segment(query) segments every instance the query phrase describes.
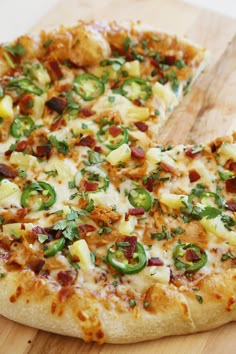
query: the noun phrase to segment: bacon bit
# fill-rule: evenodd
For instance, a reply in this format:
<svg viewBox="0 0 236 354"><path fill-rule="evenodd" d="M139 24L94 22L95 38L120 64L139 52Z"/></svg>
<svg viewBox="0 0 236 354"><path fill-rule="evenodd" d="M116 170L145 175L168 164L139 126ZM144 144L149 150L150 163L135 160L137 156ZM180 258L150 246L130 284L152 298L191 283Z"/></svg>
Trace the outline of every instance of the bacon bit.
<svg viewBox="0 0 236 354"><path fill-rule="evenodd" d="M32 228L32 232L33 232L37 234L47 234L46 230L40 226L36 226Z"/></svg>
<svg viewBox="0 0 236 354"><path fill-rule="evenodd" d="M145 157L145 151L143 149L136 147L131 147L131 156L139 159L144 159Z"/></svg>
<svg viewBox="0 0 236 354"><path fill-rule="evenodd" d="M162 161L160 164L160 168L165 172L169 172L173 174L177 173L176 172L176 169L173 167L169 165Z"/></svg>
<svg viewBox="0 0 236 354"><path fill-rule="evenodd" d="M148 260L148 264L146 265L151 266L163 266L164 264L164 262L158 257L153 257Z"/></svg>
<svg viewBox="0 0 236 354"><path fill-rule="evenodd" d="M138 106L138 107L142 106L142 104L140 100L138 99L136 99L132 101L134 105Z"/></svg>
<svg viewBox="0 0 236 354"><path fill-rule="evenodd" d="M96 146L94 147L94 151L95 151L99 153L103 152L102 151L102 150L101 146Z"/></svg>
<svg viewBox="0 0 236 354"><path fill-rule="evenodd" d="M25 230L25 225L23 224L21 224L21 228L20 226L21 230Z"/></svg>
<svg viewBox="0 0 236 354"><path fill-rule="evenodd" d="M230 170L236 173L236 162L231 162L229 166L229 170Z"/></svg>
<svg viewBox="0 0 236 354"><path fill-rule="evenodd" d="M125 215L125 221L128 221L129 219L129 213L126 212Z"/></svg>
<svg viewBox="0 0 236 354"><path fill-rule="evenodd" d="M225 183L226 187L226 191L230 193L236 193L236 177L234 177L234 178L226 180Z"/></svg>
<svg viewBox="0 0 236 354"><path fill-rule="evenodd" d="M128 211L128 215L139 216L144 214L145 212L144 208L140 207L138 208L130 208Z"/></svg>
<svg viewBox="0 0 236 354"><path fill-rule="evenodd" d="M46 66L49 71L50 75L53 80L58 80L62 78L63 76L63 74L60 68L58 61L54 60L47 62Z"/></svg>
<svg viewBox="0 0 236 354"><path fill-rule="evenodd" d="M165 64L170 65L174 65L174 64L176 60L176 56L174 55L166 55L165 58Z"/></svg>
<svg viewBox="0 0 236 354"><path fill-rule="evenodd" d="M126 257L127 258L132 258L136 248L137 241L137 237L135 236L126 236L123 240L123 242L129 242L130 245L128 246L122 246L122 247L124 250L124 254Z"/></svg>
<svg viewBox="0 0 236 354"><path fill-rule="evenodd" d="M47 159L49 158L51 150L51 145L45 145L41 146L37 146L36 148L36 152L34 154L35 156L40 158L47 157Z"/></svg>
<svg viewBox="0 0 236 354"><path fill-rule="evenodd" d="M236 211L236 201L235 201L232 199L226 202L226 206L225 206L227 210L234 211Z"/></svg>
<svg viewBox="0 0 236 354"><path fill-rule="evenodd" d="M157 61L153 58L152 57L150 61L153 66L159 69L160 69L159 62Z"/></svg>
<svg viewBox="0 0 236 354"><path fill-rule="evenodd" d="M70 271L60 271L57 275L57 279L59 283L63 286L65 286L72 285L75 279L75 278L74 274Z"/></svg>
<svg viewBox="0 0 236 354"><path fill-rule="evenodd" d="M45 263L45 260L41 259L37 259L32 261L28 264L28 265L31 270L36 274L40 274L39 273L43 267Z"/></svg>
<svg viewBox="0 0 236 354"><path fill-rule="evenodd" d="M110 126L108 130L110 135L115 138L116 137L118 136L122 133L122 129L119 127L115 125L111 125L113 126Z"/></svg>
<svg viewBox="0 0 236 354"><path fill-rule="evenodd" d="M213 143L210 147L211 147L211 152L213 153L217 151L217 147L216 144Z"/></svg>
<svg viewBox="0 0 236 354"><path fill-rule="evenodd" d="M194 250L190 249L187 249L185 255L187 261L190 262L197 262L201 259L199 257Z"/></svg>
<svg viewBox="0 0 236 354"><path fill-rule="evenodd" d="M63 286L60 290L58 294L58 298L60 303L67 301L65 300L72 296L75 292L74 288L70 287L67 287Z"/></svg>
<svg viewBox="0 0 236 354"><path fill-rule="evenodd" d="M0 163L0 175L3 175L4 177L11 178L15 178L18 174L18 172L16 170L9 166L3 163Z"/></svg>
<svg viewBox="0 0 236 354"><path fill-rule="evenodd" d="M83 224L79 225L80 232L81 231L86 234L87 233L95 231L96 229L93 225L87 224Z"/></svg>
<svg viewBox="0 0 236 354"><path fill-rule="evenodd" d="M32 111L32 107L30 107L30 103L33 102L33 97L35 97L31 94L27 94L21 98L19 102L20 109L21 113L25 114L33 112Z"/></svg>
<svg viewBox="0 0 236 354"><path fill-rule="evenodd" d="M23 140L19 142L18 142L15 149L17 152L22 152L26 150L29 144L29 141L27 140Z"/></svg>
<svg viewBox="0 0 236 354"><path fill-rule="evenodd" d="M91 148L95 146L96 142L96 141L92 136L88 135L88 136L81 138L81 140L80 140L78 145L81 146L86 146Z"/></svg>
<svg viewBox="0 0 236 354"><path fill-rule="evenodd" d="M148 129L148 125L143 122L135 122L134 124L137 128L139 130L143 132L146 132Z"/></svg>
<svg viewBox="0 0 236 354"><path fill-rule="evenodd" d="M62 115L58 120L58 118L51 124L50 129L51 131L55 131L59 129L62 125L64 121L64 117Z"/></svg>
<svg viewBox="0 0 236 354"><path fill-rule="evenodd" d="M199 173L195 170L190 170L189 172L189 176L190 182L194 182L200 179L201 177Z"/></svg>
<svg viewBox="0 0 236 354"><path fill-rule="evenodd" d="M150 192L153 192L153 178L152 177L148 177L147 180L146 184L145 185L146 189Z"/></svg>
<svg viewBox="0 0 236 354"><path fill-rule="evenodd" d="M92 108L85 107L80 110L80 115L82 115L82 117L87 118L85 117L89 117L95 114L96 112L91 109Z"/></svg>
<svg viewBox="0 0 236 354"><path fill-rule="evenodd" d="M60 114L62 113L66 106L66 99L62 97L55 97L57 96L53 97L50 100L46 101L45 105L52 110Z"/></svg>
<svg viewBox="0 0 236 354"><path fill-rule="evenodd" d="M189 157L194 159L195 158L199 156L200 155L200 151L195 153L194 154L194 149L195 148L191 147L189 148L185 151L185 155Z"/></svg>

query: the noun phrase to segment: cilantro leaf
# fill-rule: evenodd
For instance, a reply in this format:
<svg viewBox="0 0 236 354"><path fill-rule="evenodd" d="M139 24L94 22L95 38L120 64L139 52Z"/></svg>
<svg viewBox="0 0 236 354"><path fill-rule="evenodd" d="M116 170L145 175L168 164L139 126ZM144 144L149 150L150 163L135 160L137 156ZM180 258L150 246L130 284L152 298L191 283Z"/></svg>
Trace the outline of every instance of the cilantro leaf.
<svg viewBox="0 0 236 354"><path fill-rule="evenodd" d="M16 45L10 46L5 46L4 49L14 56L18 55L22 57L23 56L26 54L26 51L24 47L21 43L17 43Z"/></svg>
<svg viewBox="0 0 236 354"><path fill-rule="evenodd" d="M208 219L213 219L220 215L222 213L219 209L208 205L208 206L205 207L201 212L201 217L206 217Z"/></svg>

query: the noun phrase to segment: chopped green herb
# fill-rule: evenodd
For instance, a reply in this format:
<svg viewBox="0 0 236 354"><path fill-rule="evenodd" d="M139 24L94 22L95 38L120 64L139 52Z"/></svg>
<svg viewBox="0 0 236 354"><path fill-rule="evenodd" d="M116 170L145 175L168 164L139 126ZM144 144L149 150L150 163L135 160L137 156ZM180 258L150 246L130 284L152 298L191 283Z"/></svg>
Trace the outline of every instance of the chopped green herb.
<svg viewBox="0 0 236 354"><path fill-rule="evenodd" d="M199 295L195 295L196 298L199 303L202 304L203 303L203 299L202 296Z"/></svg>
<svg viewBox="0 0 236 354"><path fill-rule="evenodd" d="M152 233L151 232L151 237L152 239L156 239L160 241L161 240L166 240L171 239L171 233L165 225L162 225L162 232Z"/></svg>
<svg viewBox="0 0 236 354"><path fill-rule="evenodd" d="M221 214L221 210L218 209L214 207L210 206L206 206L201 212L201 214L200 212L201 217L206 217L207 219L211 219L215 218L219 215Z"/></svg>
<svg viewBox="0 0 236 354"><path fill-rule="evenodd" d="M73 180L68 182L68 188L70 189L72 189L76 188L75 181L76 180Z"/></svg>
<svg viewBox="0 0 236 354"><path fill-rule="evenodd" d="M95 252L90 252L90 255L91 261L94 265L95 264L96 256Z"/></svg>
<svg viewBox="0 0 236 354"><path fill-rule="evenodd" d="M60 152L65 155L67 155L69 151L69 147L67 142L63 141L61 141L57 140L56 136L51 135L49 138L50 141L55 148Z"/></svg>
<svg viewBox="0 0 236 354"><path fill-rule="evenodd" d="M114 103L115 101L115 96L110 96L109 95L108 100L110 103Z"/></svg>
<svg viewBox="0 0 236 354"><path fill-rule="evenodd" d="M112 231L112 229L108 227L101 227L98 231L98 233L101 237L104 233L111 233Z"/></svg>
<svg viewBox="0 0 236 354"><path fill-rule="evenodd" d="M112 284L114 287L117 287L119 283L117 282L119 281L113 281Z"/></svg>
<svg viewBox="0 0 236 354"><path fill-rule="evenodd" d="M228 252L224 254L222 254L221 260L222 262L227 260L228 259L235 259L236 257L231 253L233 252Z"/></svg>
<svg viewBox="0 0 236 354"><path fill-rule="evenodd" d="M40 243L44 243L47 239L48 241L48 235L46 234L42 234L40 233L36 236L38 236L38 240Z"/></svg>
<svg viewBox="0 0 236 354"><path fill-rule="evenodd" d="M21 57L25 55L26 51L24 47L21 43L17 43L16 45L10 46L5 46L4 49L14 56L19 55L17 56L21 56Z"/></svg>
<svg viewBox="0 0 236 354"><path fill-rule="evenodd" d="M4 278L6 275L6 273L0 273L0 278Z"/></svg>
<svg viewBox="0 0 236 354"><path fill-rule="evenodd" d="M0 98L3 98L4 96L4 91L2 87L0 85Z"/></svg>
<svg viewBox="0 0 236 354"><path fill-rule="evenodd" d="M4 225L3 224L5 220L6 219L2 216L0 216L0 225Z"/></svg>
<svg viewBox="0 0 236 354"><path fill-rule="evenodd" d="M149 307L150 303L149 301L145 301L144 304L145 309L146 308Z"/></svg>
<svg viewBox="0 0 236 354"><path fill-rule="evenodd" d="M88 212L92 212L94 209L94 203L93 199L90 199L89 203L84 209Z"/></svg>
<svg viewBox="0 0 236 354"><path fill-rule="evenodd" d="M47 39L43 45L44 48L46 48L54 41L52 39L48 39L48 41Z"/></svg>
<svg viewBox="0 0 236 354"><path fill-rule="evenodd" d="M45 171L44 172L46 175L54 177L58 176L58 173L56 169L55 170Z"/></svg>
<svg viewBox="0 0 236 354"><path fill-rule="evenodd" d="M28 176L27 175L26 171L23 167L19 167L18 170L18 176L24 179Z"/></svg>
<svg viewBox="0 0 236 354"><path fill-rule="evenodd" d="M136 306L136 301L133 299L132 298L129 302L129 306L132 307Z"/></svg>
<svg viewBox="0 0 236 354"><path fill-rule="evenodd" d="M186 66L185 62L183 61L185 60L177 59L174 64L178 69L180 69Z"/></svg>

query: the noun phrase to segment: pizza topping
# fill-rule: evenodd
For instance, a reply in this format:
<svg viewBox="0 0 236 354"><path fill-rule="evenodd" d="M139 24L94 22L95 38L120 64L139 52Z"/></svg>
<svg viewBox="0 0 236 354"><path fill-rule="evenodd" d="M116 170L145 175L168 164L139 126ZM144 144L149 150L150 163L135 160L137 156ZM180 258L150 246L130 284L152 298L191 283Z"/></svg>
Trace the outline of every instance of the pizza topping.
<svg viewBox="0 0 236 354"><path fill-rule="evenodd" d="M123 82L121 86L117 91L132 101L135 100L145 101L149 99L152 93L152 89L150 83L146 80L139 78L129 78Z"/></svg>
<svg viewBox="0 0 236 354"><path fill-rule="evenodd" d="M46 210L50 208L56 201L56 193L53 187L49 184L45 182L41 181L36 181L38 182L32 182L31 184L27 183L25 184L23 192L21 196L21 204L24 208L29 207L33 210Z"/></svg>
<svg viewBox="0 0 236 354"><path fill-rule="evenodd" d="M189 172L189 176L190 182L194 182L200 179L201 177L199 173L195 170L190 170Z"/></svg>
<svg viewBox="0 0 236 354"><path fill-rule="evenodd" d="M79 170L75 177L75 184L81 191L83 190L87 192L101 191L102 190L106 191L109 185L109 180L105 172L101 169L95 166L90 166L85 169Z"/></svg>
<svg viewBox="0 0 236 354"><path fill-rule="evenodd" d="M145 152L142 148L136 147L131 147L131 156L136 158L139 159L144 159L145 157Z"/></svg>
<svg viewBox="0 0 236 354"><path fill-rule="evenodd" d="M133 208L128 210L128 215L139 216L144 215L145 211L146 210L142 207L138 207L140 208Z"/></svg>
<svg viewBox="0 0 236 354"><path fill-rule="evenodd" d="M108 125L103 125L100 129L97 134L98 141L105 144L105 146L111 150L115 150L116 149L122 145L128 143L128 133L126 128L114 125L110 125L106 124Z"/></svg>
<svg viewBox="0 0 236 354"><path fill-rule="evenodd" d="M37 157L41 158L46 157L48 159L50 155L51 151L51 145L47 144L41 146L37 146L36 148L36 152L34 152L34 155Z"/></svg>
<svg viewBox="0 0 236 354"><path fill-rule="evenodd" d="M65 98L61 97L52 97L50 100L46 101L45 105L52 110L60 114L63 112L66 106L66 102Z"/></svg>
<svg viewBox="0 0 236 354"><path fill-rule="evenodd" d="M59 239L51 242L46 245L44 249L44 255L47 259L48 258L55 256L59 251L63 250L64 247L66 242L64 237L63 237Z"/></svg>
<svg viewBox="0 0 236 354"><path fill-rule="evenodd" d="M143 246L137 241L134 252L131 258L127 259L127 249L124 247L128 247L128 254L133 250L133 246L134 240L129 240L130 237L127 236L126 241L122 242L117 242L114 249L114 245L109 248L107 254L106 260L108 264L123 274L132 274L140 272L145 266L147 262L146 254Z"/></svg>
<svg viewBox="0 0 236 354"><path fill-rule="evenodd" d="M236 193L236 176L235 178L229 179L225 181L226 191L230 193Z"/></svg>
<svg viewBox="0 0 236 354"><path fill-rule="evenodd" d="M2 176L8 178L14 178L18 175L18 171L7 165L3 163L0 163L0 179L1 177Z"/></svg>
<svg viewBox="0 0 236 354"><path fill-rule="evenodd" d="M146 123L142 122L136 122L134 123L137 128L142 132L146 132L148 129L148 125Z"/></svg>
<svg viewBox="0 0 236 354"><path fill-rule="evenodd" d="M53 80L57 80L62 79L63 75L63 74L60 68L59 63L59 62L55 60L51 60L46 63L47 69L48 69L50 74L51 74Z"/></svg>
<svg viewBox="0 0 236 354"><path fill-rule="evenodd" d="M227 201L225 206L227 210L234 211L236 211L236 201L232 199Z"/></svg>
<svg viewBox="0 0 236 354"><path fill-rule="evenodd" d="M153 257L149 259L148 260L148 264L146 265L151 266L163 266L164 264L164 262L158 257Z"/></svg>
<svg viewBox="0 0 236 354"><path fill-rule="evenodd" d="M16 138L19 138L23 136L27 136L33 131L35 127L35 123L33 121L29 116L24 116L26 117L19 117L15 118L10 128L11 135Z"/></svg>
<svg viewBox="0 0 236 354"><path fill-rule="evenodd" d="M183 270L187 272L194 272L200 269L206 265L208 257L205 251L197 245L189 243L187 244L178 243L175 247L173 251L173 257L176 268Z"/></svg>
<svg viewBox="0 0 236 354"><path fill-rule="evenodd" d="M86 146L91 148L95 146L96 142L95 140L92 136L88 135L89 136L83 137L81 138L79 142L79 145L82 146Z"/></svg>
<svg viewBox="0 0 236 354"><path fill-rule="evenodd" d="M152 208L153 200L151 196L145 189L141 188L137 188L133 189L129 192L128 197L130 204L136 208L142 208L146 211L148 211Z"/></svg>
<svg viewBox="0 0 236 354"><path fill-rule="evenodd" d="M97 77L95 75L84 73L86 74L82 74L74 79L74 88L77 94L82 97L85 101L90 101L100 96L104 93L105 89L104 83Z"/></svg>
<svg viewBox="0 0 236 354"><path fill-rule="evenodd" d="M6 86L8 88L6 89L13 90L20 89L27 92L32 93L38 96L42 95L43 94L43 90L32 82L30 79L26 78L21 78L23 79L13 79L8 82Z"/></svg>
<svg viewBox="0 0 236 354"><path fill-rule="evenodd" d="M187 149L186 148L185 155L187 156L194 159L194 158L198 157L201 151L202 151L202 147L200 146L198 147L191 147Z"/></svg>

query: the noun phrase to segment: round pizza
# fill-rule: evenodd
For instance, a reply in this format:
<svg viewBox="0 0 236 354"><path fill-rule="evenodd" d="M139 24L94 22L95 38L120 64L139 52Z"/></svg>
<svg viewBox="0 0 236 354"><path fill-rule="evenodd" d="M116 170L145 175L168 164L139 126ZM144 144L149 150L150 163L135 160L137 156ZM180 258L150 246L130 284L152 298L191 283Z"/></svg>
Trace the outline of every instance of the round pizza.
<svg viewBox="0 0 236 354"><path fill-rule="evenodd" d="M209 144L164 146L158 142L158 134L173 110L179 103L205 65L208 55L206 50L191 42L138 23L89 23L79 22L77 26L41 33L38 37L22 36L13 43L2 45L0 50L0 286L1 314L9 319L44 330L97 342L128 343L211 329L235 319L236 263L236 135L217 139Z"/></svg>

